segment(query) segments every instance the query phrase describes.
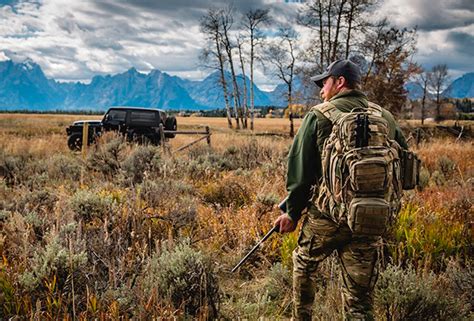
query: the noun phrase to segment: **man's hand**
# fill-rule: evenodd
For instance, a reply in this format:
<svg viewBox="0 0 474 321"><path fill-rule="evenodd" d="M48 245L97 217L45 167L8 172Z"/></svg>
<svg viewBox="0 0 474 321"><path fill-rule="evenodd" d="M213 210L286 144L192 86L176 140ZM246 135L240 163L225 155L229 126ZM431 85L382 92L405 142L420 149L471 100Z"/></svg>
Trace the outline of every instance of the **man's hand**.
<svg viewBox="0 0 474 321"><path fill-rule="evenodd" d="M291 232L295 230L297 225L297 222L293 221L289 215L285 213L283 214L282 214L275 220L274 225L279 227L279 232L283 234Z"/></svg>

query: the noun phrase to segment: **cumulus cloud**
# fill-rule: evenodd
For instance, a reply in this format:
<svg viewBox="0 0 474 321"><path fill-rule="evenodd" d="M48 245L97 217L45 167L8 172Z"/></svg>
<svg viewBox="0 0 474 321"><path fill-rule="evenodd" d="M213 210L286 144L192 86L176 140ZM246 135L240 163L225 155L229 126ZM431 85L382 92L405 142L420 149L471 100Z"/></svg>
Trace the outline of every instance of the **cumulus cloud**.
<svg viewBox="0 0 474 321"><path fill-rule="evenodd" d="M379 15L387 16L392 23L398 27L418 28L418 51L414 59L426 69L430 69L437 64L447 64L452 77L458 77L464 73L473 71L472 55L474 28L474 2L470 0L384 0L379 9Z"/></svg>
<svg viewBox="0 0 474 321"><path fill-rule="evenodd" d="M474 2L471 0L385 0L381 6L381 12L389 17L393 23L399 26L406 27L416 27L422 31L434 31L467 26L474 23Z"/></svg>
<svg viewBox="0 0 474 321"><path fill-rule="evenodd" d="M191 79L201 79L211 71L199 69L199 53L205 41L199 30L199 19L210 8L227 6L231 0L133 0L85 0L81 1L59 0L0 0L0 60L7 58L18 60L29 58L40 64L48 77L68 81L89 81L95 74L111 74L123 72L132 67L144 72L157 69ZM419 27L419 50L417 58L423 65L430 66L435 62L444 62L459 72L469 70L473 38L474 2L463 0L385 0L379 10L400 27ZM237 15L252 8L270 7L275 22L294 21L301 1L265 0L243 0L232 2ZM259 70L256 74L256 83L268 89L277 82Z"/></svg>
<svg viewBox="0 0 474 321"><path fill-rule="evenodd" d="M174 74L202 78L203 72L197 71L199 64L198 58L204 39L199 30L199 19L209 8L229 6L228 0L182 0L164 1L142 0L135 1L115 0L102 1L96 0L75 1L63 0L47 0L43 1L1 1L0 6L0 46L7 57L18 60L30 58L41 65L47 76L62 80L87 80L96 74L105 74L122 72L131 67L147 72L155 68ZM253 8L268 6L268 0L245 0L232 3L237 15ZM278 14L285 14L284 10L296 12L293 8L281 8L285 4L275 5Z"/></svg>

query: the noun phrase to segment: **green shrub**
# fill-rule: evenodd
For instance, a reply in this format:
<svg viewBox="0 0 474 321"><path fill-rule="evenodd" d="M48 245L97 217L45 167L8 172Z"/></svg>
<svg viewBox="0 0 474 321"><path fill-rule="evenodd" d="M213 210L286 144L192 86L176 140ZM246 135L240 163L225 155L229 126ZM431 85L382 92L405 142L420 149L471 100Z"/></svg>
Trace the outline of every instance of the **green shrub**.
<svg viewBox="0 0 474 321"><path fill-rule="evenodd" d="M52 179L60 180L64 180L68 179L73 181L77 181L80 179L81 171L81 165L77 157L68 157L64 155L58 154L52 156L48 161L48 176Z"/></svg>
<svg viewBox="0 0 474 321"><path fill-rule="evenodd" d="M146 270L143 285L145 289L150 295L155 291L165 299L169 299L175 308L183 308L186 314L193 316L202 315L205 311L209 311L208 317L212 318L216 316L219 300L219 288L214 273L208 260L202 253L192 248L186 240L179 243L173 248L162 247L161 253L156 254L152 257Z"/></svg>
<svg viewBox="0 0 474 321"><path fill-rule="evenodd" d="M207 145L198 145L200 144L192 146L188 149L187 154L190 159L196 159L200 157L209 155L210 154L214 154L215 152L213 148Z"/></svg>
<svg viewBox="0 0 474 321"><path fill-rule="evenodd" d="M195 192L194 187L182 181L163 179L154 180L146 179L142 183L139 187L140 191L140 195L143 200L150 206L158 208L164 207L175 200L181 197L188 195L193 195Z"/></svg>
<svg viewBox="0 0 474 321"><path fill-rule="evenodd" d="M271 299L281 300L287 296L292 290L292 273L287 267L280 263L275 263L271 268L266 278L265 289Z"/></svg>
<svg viewBox="0 0 474 321"><path fill-rule="evenodd" d="M453 297L457 298L463 302L462 309L461 313L471 313L474 317L474 293L472 290L474 287L474 270L471 262L467 262L467 263L463 265L459 262L454 260L450 260L447 265L447 268L443 276L446 280L446 284L445 289L449 289L449 290Z"/></svg>
<svg viewBox="0 0 474 321"><path fill-rule="evenodd" d="M20 284L27 289L31 291L35 289L46 279L57 274L60 281L65 282L68 274L75 270L79 270L86 267L87 261L87 255L85 252L71 253L68 248L65 248L58 237L52 237L44 248L37 249L26 271L19 277Z"/></svg>
<svg viewBox="0 0 474 321"><path fill-rule="evenodd" d="M158 148L150 145L138 145L133 151L124 161L122 164L122 167L126 180L134 184L141 183L146 175L149 175L149 172L153 170L158 170L159 160L160 162L160 156Z"/></svg>
<svg viewBox="0 0 474 321"><path fill-rule="evenodd" d="M29 224L34 228L40 228L43 226L44 222L44 218L41 217L34 211L30 212L28 212L25 216L25 223Z"/></svg>
<svg viewBox="0 0 474 321"><path fill-rule="evenodd" d="M173 231L176 235L182 228L192 229L196 225L197 221L196 222L197 211L196 206L197 200L189 196L181 197L177 201L173 202L173 206L167 214L167 218L173 227Z"/></svg>
<svg viewBox="0 0 474 321"><path fill-rule="evenodd" d="M262 144L256 139L250 139L242 145L238 147L234 146L229 146L224 152L223 156L230 159L233 159L238 167L245 169L253 169L274 158L275 154L274 150L269 147Z"/></svg>
<svg viewBox="0 0 474 321"><path fill-rule="evenodd" d="M446 156L442 155L444 156L439 157L437 163L439 169L442 174L446 177L450 176L455 170L457 166L455 162L450 158Z"/></svg>
<svg viewBox="0 0 474 321"><path fill-rule="evenodd" d="M35 209L42 209L46 212L51 212L54 208L58 199L57 195L55 193L45 189L41 189L39 190L35 190L31 192L26 192L17 202L17 207L21 209L25 212L31 211Z"/></svg>
<svg viewBox="0 0 474 321"><path fill-rule="evenodd" d="M109 141L104 144L95 144L95 148L91 149L87 159L87 167L92 170L99 172L106 176L111 176L116 175L121 166L121 162L123 158L122 152L125 146L124 138L120 137L117 137Z"/></svg>
<svg viewBox="0 0 474 321"><path fill-rule="evenodd" d="M215 183L211 183L206 186L202 188L202 197L205 202L217 207L241 207L250 202L250 194L246 187L239 182L231 178L226 179L222 180Z"/></svg>
<svg viewBox="0 0 474 321"><path fill-rule="evenodd" d="M464 320L463 316L458 313L461 311L461 302L456 298L450 296L440 284L437 276L432 273L419 274L411 265L404 269L398 266L389 265L385 271L380 274L375 291L375 304L379 314L389 320Z"/></svg>
<svg viewBox="0 0 474 321"><path fill-rule="evenodd" d="M12 186L17 184L21 182L25 179L25 169L29 161L29 157L25 156L19 156L1 155L0 162L0 173L4 178L8 186Z"/></svg>
<svg viewBox="0 0 474 321"><path fill-rule="evenodd" d="M272 193L268 193L266 194L258 194L257 197L257 202L258 202L264 206L270 208L279 203L279 198L276 194Z"/></svg>
<svg viewBox="0 0 474 321"><path fill-rule="evenodd" d="M430 174L429 170L425 167L422 167L420 171L419 178L419 186L422 190L427 187L428 187L430 180Z"/></svg>
<svg viewBox="0 0 474 321"><path fill-rule="evenodd" d="M211 152L207 152L209 153L193 155L193 159L192 157L191 160L187 160L181 159L178 163L181 168L182 173L194 180L198 180L210 178L219 176L221 172L231 170L233 170L237 168L234 161L227 157Z"/></svg>
<svg viewBox="0 0 474 321"><path fill-rule="evenodd" d="M435 170L432 174L431 176L430 185L435 186L442 186L446 183L446 179L443 173L437 170Z"/></svg>
<svg viewBox="0 0 474 321"><path fill-rule="evenodd" d="M408 262L417 265L422 265L436 267L442 266L446 257L454 256L463 252L466 246L466 240L463 234L463 224L459 222L446 221L440 213L432 212L425 208L421 208L412 204L406 204L400 212L394 228L394 235L395 241L392 250L392 254L396 262Z"/></svg>
<svg viewBox="0 0 474 321"><path fill-rule="evenodd" d="M109 212L113 202L112 198L107 196L105 197L98 195L96 192L87 190L79 190L72 196L69 202L71 208L74 212L77 220L82 219L87 222L95 218L101 218Z"/></svg>

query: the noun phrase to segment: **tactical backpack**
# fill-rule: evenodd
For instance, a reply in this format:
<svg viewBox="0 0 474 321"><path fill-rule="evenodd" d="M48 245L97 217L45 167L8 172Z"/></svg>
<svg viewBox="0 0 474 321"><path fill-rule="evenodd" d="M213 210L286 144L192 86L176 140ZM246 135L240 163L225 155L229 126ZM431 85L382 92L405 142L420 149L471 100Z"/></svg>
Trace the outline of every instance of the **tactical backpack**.
<svg viewBox="0 0 474 321"><path fill-rule="evenodd" d="M323 145L322 158L322 181L319 187L319 193L316 201L319 209L323 212L328 213L337 223L346 222L355 235L366 235L379 236L383 234L391 217L397 214L400 207L400 201L403 186L402 175L402 148L393 140L389 139L389 124L382 116L382 108L376 104L370 103L367 109L358 108L346 113L341 111L333 104L329 102L316 107L333 125L332 132ZM417 180L412 178L412 183Z"/></svg>

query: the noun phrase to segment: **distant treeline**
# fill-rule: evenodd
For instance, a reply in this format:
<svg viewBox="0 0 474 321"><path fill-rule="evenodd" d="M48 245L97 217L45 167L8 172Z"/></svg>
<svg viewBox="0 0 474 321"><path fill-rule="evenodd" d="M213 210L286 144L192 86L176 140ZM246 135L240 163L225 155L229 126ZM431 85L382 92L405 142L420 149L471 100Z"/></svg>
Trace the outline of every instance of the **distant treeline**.
<svg viewBox="0 0 474 321"><path fill-rule="evenodd" d="M101 115L105 114L106 110L40 110L35 110L19 109L17 110L0 110L0 113L17 114L56 114L79 115ZM170 114L187 116L199 114L199 116L206 117L226 117L226 108L221 109L203 110L166 110L167 113ZM278 107L264 106L266 107L259 107L258 110L261 116L264 116L269 113L270 110L281 109L284 108Z"/></svg>
<svg viewBox="0 0 474 321"><path fill-rule="evenodd" d="M17 114L61 114L82 115L102 115L104 114L106 110L33 110L23 109L19 109L17 110L0 110L0 113Z"/></svg>

